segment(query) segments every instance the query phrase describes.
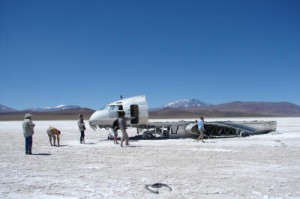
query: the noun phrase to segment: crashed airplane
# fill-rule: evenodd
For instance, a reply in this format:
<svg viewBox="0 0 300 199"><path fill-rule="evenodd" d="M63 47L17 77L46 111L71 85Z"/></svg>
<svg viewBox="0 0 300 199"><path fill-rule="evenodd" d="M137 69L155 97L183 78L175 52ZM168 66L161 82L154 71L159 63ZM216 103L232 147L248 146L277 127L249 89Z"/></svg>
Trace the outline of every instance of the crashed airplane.
<svg viewBox="0 0 300 199"><path fill-rule="evenodd" d="M148 104L145 96L137 96L119 100L106 105L102 110L98 110L93 113L89 120L89 124L92 129L101 128L112 128L113 121L118 118L120 112L125 112L125 117L134 119L128 120L128 125L137 128L137 132L142 134L135 137L140 138L148 139L155 138L197 138L199 135L197 128L197 121L160 122L148 122ZM209 138L224 137L241 137L260 134L265 134L276 130L277 125L277 121L260 121L257 120L253 121L222 121L204 122L205 132L205 137Z"/></svg>

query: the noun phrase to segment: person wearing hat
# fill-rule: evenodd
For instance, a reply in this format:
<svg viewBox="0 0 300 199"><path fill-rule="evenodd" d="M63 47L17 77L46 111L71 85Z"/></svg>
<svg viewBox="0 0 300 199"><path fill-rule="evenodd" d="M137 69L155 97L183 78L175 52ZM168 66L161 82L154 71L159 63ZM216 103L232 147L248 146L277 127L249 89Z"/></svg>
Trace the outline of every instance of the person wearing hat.
<svg viewBox="0 0 300 199"><path fill-rule="evenodd" d="M56 146L56 137L57 139L57 146L60 146L60 134L61 134L60 130L57 129L57 128L50 126L47 130L48 138L49 136L49 141L51 145L52 146ZM52 142L53 139L53 144Z"/></svg>
<svg viewBox="0 0 300 199"><path fill-rule="evenodd" d="M27 155L31 155L32 153L32 137L34 133L34 129L35 125L32 121L32 115L30 113L26 113L28 114L25 114L23 124L22 123L24 138L25 136L25 154Z"/></svg>

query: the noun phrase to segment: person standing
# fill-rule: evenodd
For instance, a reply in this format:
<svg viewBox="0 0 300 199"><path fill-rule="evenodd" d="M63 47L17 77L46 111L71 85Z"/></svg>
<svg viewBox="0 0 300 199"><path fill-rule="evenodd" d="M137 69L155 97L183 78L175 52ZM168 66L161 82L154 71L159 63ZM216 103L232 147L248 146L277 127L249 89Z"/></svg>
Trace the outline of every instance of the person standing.
<svg viewBox="0 0 300 199"><path fill-rule="evenodd" d="M85 144L85 133L84 131L86 130L84 121L83 120L83 116L81 113L79 116L79 119L77 123L79 128L79 130L81 133L80 140L80 144Z"/></svg>
<svg viewBox="0 0 300 199"><path fill-rule="evenodd" d="M198 140L202 140L203 143L205 141L203 140L205 128L204 127L204 116L201 115L199 120L198 121L198 131L200 134L198 138L197 139L197 143L198 141Z"/></svg>
<svg viewBox="0 0 300 199"><path fill-rule="evenodd" d="M118 119L116 119L113 123L112 127L114 135L114 144L119 144L118 141L118 132L117 132L119 129Z"/></svg>
<svg viewBox="0 0 300 199"><path fill-rule="evenodd" d="M32 115L30 113L26 113L28 114L25 114L23 123L22 123L24 138L25 136L25 154L27 155L31 155L32 153L32 136L33 138L35 124L32 121Z"/></svg>
<svg viewBox="0 0 300 199"><path fill-rule="evenodd" d="M123 111L119 113L119 116L118 121L119 127L122 132L121 145L122 148L123 146L123 142L125 141L127 147L129 144L129 139L127 131L126 132L127 126L126 121L132 119L130 118L125 118L125 112Z"/></svg>

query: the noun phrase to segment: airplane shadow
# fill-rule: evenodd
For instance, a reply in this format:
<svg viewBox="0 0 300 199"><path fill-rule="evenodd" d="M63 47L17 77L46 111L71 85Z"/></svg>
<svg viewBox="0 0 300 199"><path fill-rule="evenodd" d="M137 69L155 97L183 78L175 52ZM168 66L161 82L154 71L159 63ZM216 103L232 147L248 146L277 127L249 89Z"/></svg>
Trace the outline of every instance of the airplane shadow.
<svg viewBox="0 0 300 199"><path fill-rule="evenodd" d="M162 140L171 139L169 138L163 138L155 137L147 138L143 138L142 135L136 135L138 136L129 137L129 140L132 142L138 142L140 140ZM171 138L174 139L179 139L177 138Z"/></svg>
<svg viewBox="0 0 300 199"><path fill-rule="evenodd" d="M138 142L139 140L143 140L135 137L129 137L129 140L132 142ZM98 140L99 141L103 141L101 142L107 141L111 141L115 140L111 138L110 139L106 139ZM119 141L122 139L118 138L118 142Z"/></svg>

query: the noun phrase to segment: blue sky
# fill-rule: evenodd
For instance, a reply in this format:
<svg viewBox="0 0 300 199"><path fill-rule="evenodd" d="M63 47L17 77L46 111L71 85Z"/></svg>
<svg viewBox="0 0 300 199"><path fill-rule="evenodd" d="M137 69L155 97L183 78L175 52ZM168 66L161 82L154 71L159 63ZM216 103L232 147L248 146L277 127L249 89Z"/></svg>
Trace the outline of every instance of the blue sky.
<svg viewBox="0 0 300 199"><path fill-rule="evenodd" d="M124 0L91 0L87 1L69 0L35 0L21 1L0 0L0 104L19 109L52 106L60 104L75 105L97 109L110 102L119 99L120 94L126 97L138 95L146 95L150 107L156 107L182 98L195 98L208 103L218 104L233 101L287 101L300 105L299 79L300 69L300 0L194 0Z"/></svg>

